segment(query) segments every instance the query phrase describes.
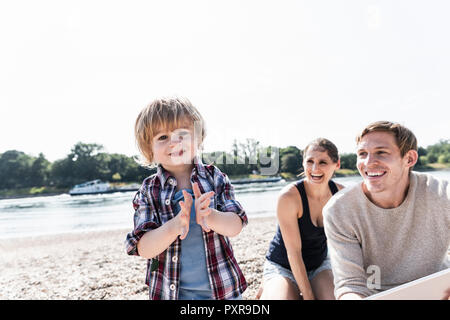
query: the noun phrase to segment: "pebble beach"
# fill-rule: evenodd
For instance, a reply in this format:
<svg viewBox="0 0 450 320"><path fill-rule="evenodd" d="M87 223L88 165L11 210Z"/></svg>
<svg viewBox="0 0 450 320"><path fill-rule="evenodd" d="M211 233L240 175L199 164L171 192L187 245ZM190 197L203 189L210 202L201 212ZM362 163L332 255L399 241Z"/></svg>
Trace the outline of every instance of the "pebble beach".
<svg viewBox="0 0 450 320"><path fill-rule="evenodd" d="M0 244L0 267L2 271L0 277L0 299L5 300L143 300L148 300L148 288L145 283L146 260L140 257L127 255L123 244L129 229L62 234L47 236L1 239ZM262 280L262 268L269 243L276 230L276 217L252 218L239 235L231 239L235 256L247 280L248 287L243 296L244 301L255 299Z"/></svg>

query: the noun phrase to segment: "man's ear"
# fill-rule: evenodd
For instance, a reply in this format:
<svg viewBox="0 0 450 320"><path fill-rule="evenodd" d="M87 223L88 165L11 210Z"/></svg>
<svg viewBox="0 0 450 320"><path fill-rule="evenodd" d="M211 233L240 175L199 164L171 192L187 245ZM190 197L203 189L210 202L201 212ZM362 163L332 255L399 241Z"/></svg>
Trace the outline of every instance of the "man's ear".
<svg viewBox="0 0 450 320"><path fill-rule="evenodd" d="M408 168L411 168L417 163L418 159L418 152L415 150L409 150L405 155L406 163Z"/></svg>

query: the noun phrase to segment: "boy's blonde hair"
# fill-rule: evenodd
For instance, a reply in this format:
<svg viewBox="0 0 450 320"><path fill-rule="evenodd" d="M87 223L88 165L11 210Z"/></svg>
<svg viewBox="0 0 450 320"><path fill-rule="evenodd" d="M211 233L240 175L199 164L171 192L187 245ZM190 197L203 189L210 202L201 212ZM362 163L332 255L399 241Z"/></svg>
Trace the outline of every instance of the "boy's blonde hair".
<svg viewBox="0 0 450 320"><path fill-rule="evenodd" d="M201 115L188 99L180 97L170 97L166 98L158 98L144 108L138 115L135 125L135 135L137 146L143 157L138 161L145 166L154 166L152 147L153 138L162 130L172 131L187 122L194 125L194 133L200 138L199 145L203 142L206 133L204 121Z"/></svg>
<svg viewBox="0 0 450 320"><path fill-rule="evenodd" d="M417 151L417 140L413 132L401 124L387 121L377 121L366 126L361 133L357 136L356 141L358 145L359 143L366 134L379 131L392 133L395 137L396 143L400 151L401 156L404 157L409 150L413 150Z"/></svg>

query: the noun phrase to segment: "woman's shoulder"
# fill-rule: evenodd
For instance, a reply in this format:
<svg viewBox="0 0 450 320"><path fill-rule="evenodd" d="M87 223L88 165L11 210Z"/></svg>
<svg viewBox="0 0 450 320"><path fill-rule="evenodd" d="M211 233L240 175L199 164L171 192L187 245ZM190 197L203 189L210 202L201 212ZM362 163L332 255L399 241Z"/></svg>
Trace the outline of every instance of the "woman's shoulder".
<svg viewBox="0 0 450 320"><path fill-rule="evenodd" d="M296 185L299 182L295 182L287 185L280 191L278 198L278 208L280 209L286 208L295 209L299 212L302 208L302 203L300 195Z"/></svg>
<svg viewBox="0 0 450 320"><path fill-rule="evenodd" d="M283 197L284 198L288 198L292 197L297 198L295 197L299 195L298 187L297 189L297 183L298 185L299 181L294 182L290 183L283 187L279 193L279 198Z"/></svg>

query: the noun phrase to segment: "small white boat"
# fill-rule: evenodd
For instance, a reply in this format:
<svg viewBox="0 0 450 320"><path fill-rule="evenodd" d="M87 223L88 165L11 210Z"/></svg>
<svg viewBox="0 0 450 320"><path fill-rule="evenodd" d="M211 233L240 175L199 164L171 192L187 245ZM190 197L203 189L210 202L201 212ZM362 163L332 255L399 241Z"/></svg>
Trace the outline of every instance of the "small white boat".
<svg viewBox="0 0 450 320"><path fill-rule="evenodd" d="M107 182L102 182L102 181L97 179L97 180L90 181L80 184L74 186L69 192L70 195L83 195L87 194L108 193L112 191L113 191L110 186L111 185Z"/></svg>

